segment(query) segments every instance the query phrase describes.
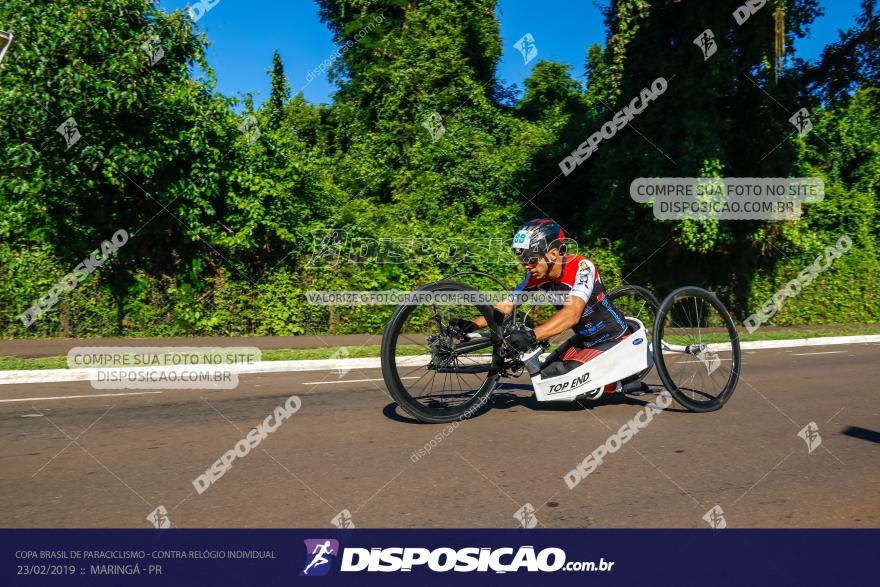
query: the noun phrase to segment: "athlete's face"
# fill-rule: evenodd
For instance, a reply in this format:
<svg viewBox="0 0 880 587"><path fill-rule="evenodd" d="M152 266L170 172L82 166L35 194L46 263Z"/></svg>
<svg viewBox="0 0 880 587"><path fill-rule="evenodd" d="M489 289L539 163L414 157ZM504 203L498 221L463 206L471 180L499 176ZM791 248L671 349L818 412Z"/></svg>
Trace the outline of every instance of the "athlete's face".
<svg viewBox="0 0 880 587"><path fill-rule="evenodd" d="M522 261L521 264L526 267L530 274L536 279L543 279L549 277L550 268L550 264L560 260L561 256L558 249L553 248L544 255L531 259Z"/></svg>

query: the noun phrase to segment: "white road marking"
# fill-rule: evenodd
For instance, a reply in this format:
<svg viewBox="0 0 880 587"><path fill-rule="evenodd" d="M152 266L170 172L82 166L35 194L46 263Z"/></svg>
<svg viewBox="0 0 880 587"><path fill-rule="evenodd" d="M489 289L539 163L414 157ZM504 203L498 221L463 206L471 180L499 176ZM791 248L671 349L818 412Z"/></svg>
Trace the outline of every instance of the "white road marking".
<svg viewBox="0 0 880 587"><path fill-rule="evenodd" d="M334 381L303 382L301 383L304 385L313 385L332 384L343 383L362 382L366 382L383 381L383 378L372 378L370 379L342 380ZM417 379L417 376L408 376L406 377L402 377L399 379Z"/></svg>
<svg viewBox="0 0 880 587"><path fill-rule="evenodd" d="M113 393L105 394L78 395L64 396L41 397L6 399L0 400L0 403L16 402L37 401L64 399L92 398L99 397L109 397L134 395L157 394L164 393L161 391L149 391L147 392ZM31 417L42 416L41 414L30 415Z"/></svg>
<svg viewBox="0 0 880 587"><path fill-rule="evenodd" d="M861 344L880 342L880 335L857 335L855 336L819 337L804 339L793 339L750 341L740 342L741 351L763 350L785 348ZM731 350L731 343L709 343L706 348L718 352ZM664 353L670 352L664 348Z"/></svg>
<svg viewBox="0 0 880 587"><path fill-rule="evenodd" d="M813 355L832 354L843 353L847 351L823 351L825 352L821 352L799 353L792 353L792 356L800 356Z"/></svg>

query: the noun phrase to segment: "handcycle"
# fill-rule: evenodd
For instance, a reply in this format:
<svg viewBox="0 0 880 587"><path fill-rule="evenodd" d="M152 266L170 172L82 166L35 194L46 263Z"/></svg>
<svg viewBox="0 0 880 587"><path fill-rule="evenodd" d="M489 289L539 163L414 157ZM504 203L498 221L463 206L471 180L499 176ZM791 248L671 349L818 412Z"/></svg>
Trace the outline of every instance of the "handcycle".
<svg viewBox="0 0 880 587"><path fill-rule="evenodd" d="M397 307L385 327L381 348L381 365L384 382L398 406L422 423L445 423L467 419L489 407L489 399L502 379L529 375L537 402L595 400L603 397L606 384L620 384L619 391L643 393L651 389L644 381L655 366L661 383L677 402L693 413L718 410L729 400L737 386L741 364L739 337L729 312L715 295L699 287L687 286L672 291L660 304L650 291L637 285L624 285L610 291L607 296L624 313L628 331L618 342L581 365L561 375L546 377L541 371L560 356L570 340L545 357L549 341L524 354L504 342L512 330L534 326L530 314L534 305L525 313L516 301L512 312L505 317L488 303L468 302L478 290L474 286L454 278L475 277L494 283L509 291L501 281L483 272L461 272L417 289L414 294L456 293L462 304L406 303ZM479 316L485 317L488 326L480 332L460 333L451 324L453 318L473 319Z"/></svg>

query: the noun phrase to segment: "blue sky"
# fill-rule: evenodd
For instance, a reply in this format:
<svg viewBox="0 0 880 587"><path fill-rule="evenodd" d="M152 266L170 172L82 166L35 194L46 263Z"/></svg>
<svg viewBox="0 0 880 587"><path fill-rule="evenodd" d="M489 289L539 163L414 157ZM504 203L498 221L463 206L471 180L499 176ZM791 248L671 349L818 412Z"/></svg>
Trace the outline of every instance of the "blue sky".
<svg viewBox="0 0 880 587"><path fill-rule="evenodd" d="M200 18L198 25L206 31L211 44L207 57L217 75L219 89L224 95L239 96L251 91L257 94L255 101L260 104L268 95L270 86L268 73L274 49L280 50L294 94L301 89L308 101L329 102L333 89L324 75L308 83L307 74L336 51L329 30L319 21L316 5L309 0L221 0ZM604 26L596 3L585 0L564 2L564 8L549 8L551 3L532 0L500 0L498 10L504 49L497 75L507 83L515 83L521 88L532 67L542 58L572 65L573 76L582 76L585 50L590 44L604 42ZM799 41L796 47L799 57L814 58L827 43L838 40L838 30L851 27L859 11L859 0L835 0L821 2L826 14L813 24L811 37ZM537 58L525 66L522 56L512 45L525 33L532 33L539 52ZM199 0L160 0L159 6L166 10L178 10Z"/></svg>

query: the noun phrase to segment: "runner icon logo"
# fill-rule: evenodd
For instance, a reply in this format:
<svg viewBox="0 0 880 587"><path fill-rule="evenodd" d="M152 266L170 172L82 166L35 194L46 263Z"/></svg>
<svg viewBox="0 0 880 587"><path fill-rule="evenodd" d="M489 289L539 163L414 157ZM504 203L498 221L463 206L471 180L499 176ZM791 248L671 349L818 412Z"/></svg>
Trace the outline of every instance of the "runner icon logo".
<svg viewBox="0 0 880 587"><path fill-rule="evenodd" d="M513 516L520 524L524 528L528 529L533 528L537 525L538 521L537 517L535 515L536 511L531 503L526 503L519 509L516 512Z"/></svg>
<svg viewBox="0 0 880 587"><path fill-rule="evenodd" d="M351 512L347 509L343 509L335 516L331 519L331 523L338 528L343 529L351 529L355 528L352 517Z"/></svg>
<svg viewBox="0 0 880 587"><path fill-rule="evenodd" d="M428 132L433 142L435 142L442 138L446 131L442 117L439 113L433 111L421 124Z"/></svg>
<svg viewBox="0 0 880 587"><path fill-rule="evenodd" d="M76 120L72 116L59 126L56 130L64 139L68 149L77 143L81 137L81 133L79 132Z"/></svg>
<svg viewBox="0 0 880 587"><path fill-rule="evenodd" d="M707 375L710 375L720 367L721 360L717 353L711 350L707 349L696 354L697 359L703 363L707 370Z"/></svg>
<svg viewBox="0 0 880 587"><path fill-rule="evenodd" d="M821 445L822 441L818 426L815 422L812 421L799 431L798 436L802 438L806 442L808 450L808 454L812 452Z"/></svg>
<svg viewBox="0 0 880 587"><path fill-rule="evenodd" d="M812 130L813 126L810 112L805 108L800 108L795 114L791 116L789 120L796 128L799 135L802 136L807 134Z"/></svg>
<svg viewBox="0 0 880 587"><path fill-rule="evenodd" d="M705 61L717 52L717 45L714 39L714 34L710 29L706 29L692 42L698 46L702 53Z"/></svg>
<svg viewBox="0 0 880 587"><path fill-rule="evenodd" d="M723 529L727 527L727 523L724 514L723 510L720 505L716 505L708 511L702 518L702 519L708 523L711 528L716 529Z"/></svg>
<svg viewBox="0 0 880 587"><path fill-rule="evenodd" d="M307 556L305 565L299 576L323 576L327 575L331 568L333 560L338 556L339 550L339 542L334 539L304 539Z"/></svg>
<svg viewBox="0 0 880 587"><path fill-rule="evenodd" d="M257 119L252 114L247 114L237 128L245 137L248 145L251 145L261 137L261 131L259 127Z"/></svg>
<svg viewBox="0 0 880 587"><path fill-rule="evenodd" d="M167 510L163 505L159 505L156 509L151 512L146 518L155 528L162 529L171 528L171 522Z"/></svg>
<svg viewBox="0 0 880 587"><path fill-rule="evenodd" d="M538 49L535 43L535 40L531 33L525 33L513 46L520 52L523 57L525 66L529 64L538 54Z"/></svg>
<svg viewBox="0 0 880 587"><path fill-rule="evenodd" d="M148 56L151 67L161 61L165 54L164 49L161 44L161 39L156 35L151 35L147 41L141 44L140 49Z"/></svg>

